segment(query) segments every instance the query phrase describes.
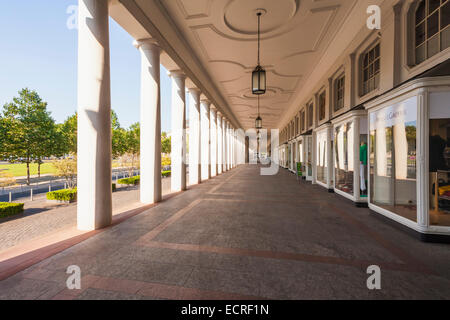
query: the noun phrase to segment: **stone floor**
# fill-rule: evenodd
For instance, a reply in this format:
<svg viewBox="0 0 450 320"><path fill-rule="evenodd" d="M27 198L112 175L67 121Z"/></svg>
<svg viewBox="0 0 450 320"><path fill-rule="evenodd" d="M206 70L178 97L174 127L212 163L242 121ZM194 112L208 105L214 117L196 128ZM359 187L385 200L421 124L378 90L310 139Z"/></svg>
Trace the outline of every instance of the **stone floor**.
<svg viewBox="0 0 450 320"><path fill-rule="evenodd" d="M275 176L260 176L259 167L245 165L205 182L115 226L108 228L84 241L0 282L0 299L422 299L450 299L450 250L448 245L423 243L381 220L366 209L360 209L335 194L330 194L321 187L297 180L295 176L283 169ZM80 290L66 290L67 266L79 265L82 276ZM378 265L381 269L381 290L367 290L367 269L369 265Z"/></svg>
<svg viewBox="0 0 450 320"><path fill-rule="evenodd" d="M0 252L28 241L32 241L37 238L62 230L69 227L76 226L77 208L76 203L70 204L57 204L47 203L45 194L36 196L32 202L27 198L18 199L14 202L24 203L25 210L23 214L4 218L0 218ZM140 206L139 197L139 187L124 187L119 186L117 192L113 193L113 215L118 214L123 212ZM170 178L162 179L162 190L164 195L171 194Z"/></svg>

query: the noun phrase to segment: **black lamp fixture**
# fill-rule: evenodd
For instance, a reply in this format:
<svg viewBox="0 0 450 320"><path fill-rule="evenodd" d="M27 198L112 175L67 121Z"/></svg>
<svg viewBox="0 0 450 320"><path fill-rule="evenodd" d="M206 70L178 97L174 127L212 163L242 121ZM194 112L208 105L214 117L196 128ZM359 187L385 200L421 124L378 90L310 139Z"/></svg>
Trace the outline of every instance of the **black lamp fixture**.
<svg viewBox="0 0 450 320"><path fill-rule="evenodd" d="M266 71L261 67L260 62L260 19L263 11L258 9L257 13L258 21L258 61L257 66L254 70L252 74L252 90L253 94L258 95L265 94L266 90Z"/></svg>
<svg viewBox="0 0 450 320"><path fill-rule="evenodd" d="M259 94L257 98L258 104L258 115L255 121L255 128L259 131L263 127L262 123L262 119L260 115L260 99Z"/></svg>

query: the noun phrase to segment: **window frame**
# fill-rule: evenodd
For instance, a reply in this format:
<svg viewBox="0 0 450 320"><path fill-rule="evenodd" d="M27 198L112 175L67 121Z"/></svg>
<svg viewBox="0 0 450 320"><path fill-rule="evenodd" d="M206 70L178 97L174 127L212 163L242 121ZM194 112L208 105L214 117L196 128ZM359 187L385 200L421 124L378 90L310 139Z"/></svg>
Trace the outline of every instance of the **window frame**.
<svg viewBox="0 0 450 320"><path fill-rule="evenodd" d="M368 47L365 51L361 53L360 58L360 95L362 97L371 93L379 89L380 84L381 72L381 41L376 41L375 43ZM374 51L374 55L371 62L370 54ZM367 80L364 79L365 73L367 69ZM370 83L373 79L373 88L370 87ZM378 70L375 70L376 66L376 62L378 62ZM373 66L372 75L370 75L370 70ZM367 66L365 63L366 57L367 55ZM378 56L375 55L378 50Z"/></svg>
<svg viewBox="0 0 450 320"><path fill-rule="evenodd" d="M321 91L320 90L317 96L317 101L318 101L317 105L318 117L318 121L320 122L326 119L327 115L326 114L326 91L325 89ZM323 117L321 117L322 113L322 108L323 110ZM322 103L323 101L323 105Z"/></svg>
<svg viewBox="0 0 450 320"><path fill-rule="evenodd" d="M306 109L303 109L300 113L300 132L303 133L306 129Z"/></svg>
<svg viewBox="0 0 450 320"><path fill-rule="evenodd" d="M411 24L410 28L412 29L412 54L413 56L412 61L414 65L419 65L430 59L446 49L450 48L450 45L443 49L442 42L442 35L445 31L449 33L449 39L450 37L450 23L443 27L442 26L442 11L443 7L450 4L449 0L440 0L440 3L433 11L429 12L429 8L430 0L421 0L414 4L414 8L411 11ZM429 36L429 22L434 14L437 14L437 30L433 35ZM429 43L433 40L437 40L438 47L436 52L430 55L429 50ZM424 2L425 3L424 14L423 18L418 23L417 16L420 5ZM417 45L417 30L423 24L423 41ZM423 46L423 59L418 61L418 50Z"/></svg>
<svg viewBox="0 0 450 320"><path fill-rule="evenodd" d="M338 112L342 110L344 108L345 104L345 79L346 81L345 73L343 73L337 77L334 81L334 93L335 91L334 97L334 101L333 112ZM339 97L339 91L342 91L342 97L340 100ZM341 100L342 104L339 108L339 103ZM339 83L342 83L342 87L339 87Z"/></svg>
<svg viewBox="0 0 450 320"><path fill-rule="evenodd" d="M314 104L312 101L308 103L306 109L307 107L307 128L310 128L314 126Z"/></svg>

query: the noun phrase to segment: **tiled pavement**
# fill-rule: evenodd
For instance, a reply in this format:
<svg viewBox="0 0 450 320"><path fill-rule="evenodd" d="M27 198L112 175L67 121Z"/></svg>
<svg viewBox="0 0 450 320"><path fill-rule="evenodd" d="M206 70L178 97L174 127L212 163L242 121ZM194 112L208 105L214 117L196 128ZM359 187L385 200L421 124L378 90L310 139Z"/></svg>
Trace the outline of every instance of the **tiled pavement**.
<svg viewBox="0 0 450 320"><path fill-rule="evenodd" d="M423 243L382 221L367 210L354 207L350 202L317 186L296 180L295 176L282 169L277 176L260 176L258 166L242 166L193 188L121 223L108 228L84 241L0 282L0 299L421 299L450 299L450 245ZM82 273L81 290L66 290L66 268L71 265L79 265ZM366 270L369 265L381 266L382 290L368 291Z"/></svg>
<svg viewBox="0 0 450 320"><path fill-rule="evenodd" d="M46 203L45 195L36 196L34 201L28 201L28 198L20 199L14 202L25 202L25 212L20 215L0 219L0 252L17 245L69 227L76 226L76 204L65 205L57 204L58 205ZM117 214L135 208L139 206L139 188L131 187L119 187L117 192L113 193L113 214ZM170 194L170 179L163 179L162 184L163 194Z"/></svg>

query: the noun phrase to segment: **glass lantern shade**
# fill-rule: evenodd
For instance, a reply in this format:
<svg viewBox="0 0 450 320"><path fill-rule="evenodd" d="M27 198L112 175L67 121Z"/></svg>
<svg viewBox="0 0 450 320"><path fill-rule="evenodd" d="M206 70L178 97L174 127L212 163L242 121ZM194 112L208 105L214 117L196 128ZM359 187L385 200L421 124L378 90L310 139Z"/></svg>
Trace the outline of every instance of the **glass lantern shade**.
<svg viewBox="0 0 450 320"><path fill-rule="evenodd" d="M258 95L260 95L265 94L266 90L266 72L262 67L258 65L255 69L252 74L252 90L253 94Z"/></svg>
<svg viewBox="0 0 450 320"><path fill-rule="evenodd" d="M258 129L262 129L262 118L259 116L258 116L255 121L255 128Z"/></svg>

